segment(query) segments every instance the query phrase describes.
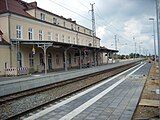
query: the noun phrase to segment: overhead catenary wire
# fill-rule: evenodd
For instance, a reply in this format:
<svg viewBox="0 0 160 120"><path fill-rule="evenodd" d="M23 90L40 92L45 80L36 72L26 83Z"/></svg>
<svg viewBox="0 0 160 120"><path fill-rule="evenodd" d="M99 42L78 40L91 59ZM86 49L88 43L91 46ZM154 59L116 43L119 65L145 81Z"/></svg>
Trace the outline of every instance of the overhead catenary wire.
<svg viewBox="0 0 160 120"><path fill-rule="evenodd" d="M90 23L91 19L82 15L80 13L78 13L66 7L67 6L61 5L60 3L58 3L52 0L48 0L51 1L53 3L89 21ZM124 37L123 37L123 35L117 34L118 33L112 30L108 29L106 27L104 28L105 29L105 31L109 31L114 34L114 35L117 34L117 36L119 36L125 40L129 40ZM104 23L101 24L100 23L96 23L96 25L102 26L101 25L104 25ZM118 31L119 29L118 29L114 26L113 25L110 25L110 26L113 26L115 30L116 29L116 31ZM104 18L101 15L98 15L104 21L105 21ZM85 6L86 8L89 8L83 4L83 6ZM80 4L82 4L81 2ZM108 26L107 24L106 26ZM100 12L100 11L99 11ZM130 40L129 41L130 41Z"/></svg>
<svg viewBox="0 0 160 120"><path fill-rule="evenodd" d="M74 11L58 3L52 0L48 0L64 8L69 11L78 15L85 19L90 21L90 19Z"/></svg>

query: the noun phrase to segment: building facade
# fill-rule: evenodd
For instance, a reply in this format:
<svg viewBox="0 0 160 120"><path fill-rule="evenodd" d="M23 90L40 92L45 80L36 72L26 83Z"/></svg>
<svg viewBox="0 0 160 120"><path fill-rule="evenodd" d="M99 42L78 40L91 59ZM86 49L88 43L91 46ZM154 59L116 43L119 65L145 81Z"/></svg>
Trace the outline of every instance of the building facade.
<svg viewBox="0 0 160 120"><path fill-rule="evenodd" d="M0 54L2 58L0 62L0 75L6 74L6 69L12 70L11 67L16 69L12 71L19 71L15 74L21 74L26 73L23 71L29 70L29 72L43 72L52 71L60 69L65 69L72 68L76 67L81 68L88 64L91 65L94 63L94 65L103 64L103 54L101 54L104 50L100 50L100 38L92 36L92 30L78 24L74 21L71 18L67 19L62 16L57 15L42 9L38 7L36 2L29 3L19 0L0 0L0 23L1 37ZM110 52L116 52L118 51L107 50ZM1 41L5 41L5 43Z"/></svg>

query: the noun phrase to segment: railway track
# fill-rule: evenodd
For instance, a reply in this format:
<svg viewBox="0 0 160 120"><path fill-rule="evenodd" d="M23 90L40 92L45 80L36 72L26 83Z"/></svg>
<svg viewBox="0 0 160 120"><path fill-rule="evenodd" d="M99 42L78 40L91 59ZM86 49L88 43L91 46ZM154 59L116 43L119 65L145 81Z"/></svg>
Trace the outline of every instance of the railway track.
<svg viewBox="0 0 160 120"><path fill-rule="evenodd" d="M83 76L72 79L65 81L63 81L52 84L37 88L12 94L10 95L4 96L0 98L0 119L4 119L2 120L9 119L17 119L23 114L46 105L63 97L65 97L83 89L84 89L101 81L114 75L119 73L136 65L140 63L138 62L132 62L134 63L127 64L120 67L117 67L110 69L98 72Z"/></svg>

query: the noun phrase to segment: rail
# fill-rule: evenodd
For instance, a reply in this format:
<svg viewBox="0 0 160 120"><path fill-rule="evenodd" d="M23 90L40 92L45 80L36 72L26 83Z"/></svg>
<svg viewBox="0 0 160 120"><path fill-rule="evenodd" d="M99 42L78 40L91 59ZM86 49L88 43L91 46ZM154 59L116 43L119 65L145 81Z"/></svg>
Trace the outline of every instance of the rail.
<svg viewBox="0 0 160 120"><path fill-rule="evenodd" d="M109 69L97 72L82 76L74 78L69 80L57 82L52 84L41 87L36 88L9 95L1 97L0 100L0 119L6 119L14 117L24 113L25 112L31 110L48 103L52 101L56 100L62 97L66 96L83 89L87 87L97 83L107 78L119 73L132 67L138 64L140 62L138 61L136 62L134 62L120 66L119 66ZM23 105L23 110L22 108Z"/></svg>

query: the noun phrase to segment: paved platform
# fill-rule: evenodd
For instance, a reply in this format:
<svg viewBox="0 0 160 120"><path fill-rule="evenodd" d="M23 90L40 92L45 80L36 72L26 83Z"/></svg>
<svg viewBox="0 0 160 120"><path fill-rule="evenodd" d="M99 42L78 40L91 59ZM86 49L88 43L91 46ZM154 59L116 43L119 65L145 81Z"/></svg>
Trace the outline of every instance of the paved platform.
<svg viewBox="0 0 160 120"><path fill-rule="evenodd" d="M144 106L158 107L160 103L160 101L159 100L155 100L145 99L141 99L140 103L139 104L139 105Z"/></svg>
<svg viewBox="0 0 160 120"><path fill-rule="evenodd" d="M129 120L131 119L134 112L138 103L145 81L151 66L152 65L148 63L144 63L142 64L137 66L117 75L102 82L74 96L54 105L27 118L24 120L72 120L125 120Z"/></svg>
<svg viewBox="0 0 160 120"><path fill-rule="evenodd" d="M82 76L104 70L109 69L120 66L134 62L139 60L131 60L129 61L125 61L113 64L104 65L102 66L98 66L90 68L81 69L69 71L52 73L45 75L44 74L37 76L33 76L21 78L13 79L14 80L8 79L4 80L0 80L0 96L2 96L10 94L17 92L26 90L42 86L66 80L71 79L73 78Z"/></svg>

